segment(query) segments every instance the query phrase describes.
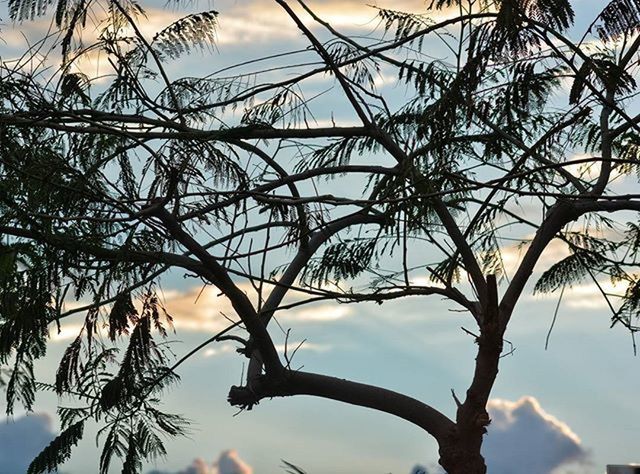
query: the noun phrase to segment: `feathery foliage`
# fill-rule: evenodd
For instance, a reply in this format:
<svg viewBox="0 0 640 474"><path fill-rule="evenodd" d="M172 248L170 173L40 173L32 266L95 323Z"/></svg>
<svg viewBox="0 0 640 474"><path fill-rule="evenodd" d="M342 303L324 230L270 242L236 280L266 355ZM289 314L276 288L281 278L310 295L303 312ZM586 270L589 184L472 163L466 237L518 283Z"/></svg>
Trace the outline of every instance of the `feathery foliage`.
<svg viewBox="0 0 640 474"><path fill-rule="evenodd" d="M167 455L166 439L188 433L187 419L162 410L162 394L180 380L176 369L205 346L225 339L236 342L250 363L240 387L232 387L228 400L241 408L253 407L262 399L302 392L377 407L420 424L427 418L375 390L341 380L342 392L319 376L303 374L282 363L268 325L275 313L321 300L381 302L407 296L439 295L469 313L477 327L478 368L495 367L471 383L469 400L460 401L455 422L444 415L430 433L461 433L476 442L456 444L455 435L439 439L443 467L458 461L451 455L477 445L478 453L467 453L478 469L447 468L454 472L482 472L480 449L487 411L472 400L488 400L497 369L507 326L536 266L553 241L564 244L570 254L551 263L538 279L533 292L551 292L586 281L597 286L611 312L612 321L635 333L640 312L638 199L624 187L635 172L640 178L640 139L633 104L637 93L640 5L636 0L613 0L595 17L590 29L574 39L574 8L569 0L433 0L428 7L450 11L411 13L376 7L379 23L367 38L345 35L323 21L312 27L293 10L284 9L311 47L246 60L255 43L242 49L238 62L184 75L185 55L214 51L220 15L215 11L188 13L153 35L142 26L154 24L141 3L130 0L9 0L9 18L18 23L51 14L54 33L14 61L0 61L0 376L9 415L19 406L32 410L38 390L53 391L60 399L61 434L33 461L29 472L49 472L65 462L90 422L99 426L99 472L139 473L146 462ZM228 328L176 361L168 340L174 323L164 304L160 280L181 275L215 287L234 309ZM42 380L36 362L45 356L49 339L70 321L81 327L64 352L53 379ZM350 107L350 116L332 110L336 99ZM603 290L603 277L617 289L615 295ZM97 73L86 67L98 58ZM303 471L283 461L289 472Z"/></svg>
<svg viewBox="0 0 640 474"><path fill-rule="evenodd" d="M78 442L82 438L85 420L81 420L69 426L60 433L31 463L26 474L37 474L46 473L57 470L57 467L65 461L70 458L72 449Z"/></svg>

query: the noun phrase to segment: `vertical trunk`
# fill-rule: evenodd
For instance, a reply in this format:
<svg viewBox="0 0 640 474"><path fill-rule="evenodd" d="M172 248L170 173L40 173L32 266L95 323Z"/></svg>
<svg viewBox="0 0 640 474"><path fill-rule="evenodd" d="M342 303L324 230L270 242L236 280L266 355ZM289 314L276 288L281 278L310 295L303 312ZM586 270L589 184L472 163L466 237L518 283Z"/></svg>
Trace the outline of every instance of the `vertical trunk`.
<svg viewBox="0 0 640 474"><path fill-rule="evenodd" d="M476 341L478 348L473 379L471 385L467 391L464 403L459 403L457 413L455 428L447 439L440 443L440 463L449 474L485 474L487 469L480 451L486 427L490 422L486 407L490 394L498 372L498 365L503 346L503 341L498 307L496 279L494 275L487 275L487 282L488 299L480 319L480 334Z"/></svg>

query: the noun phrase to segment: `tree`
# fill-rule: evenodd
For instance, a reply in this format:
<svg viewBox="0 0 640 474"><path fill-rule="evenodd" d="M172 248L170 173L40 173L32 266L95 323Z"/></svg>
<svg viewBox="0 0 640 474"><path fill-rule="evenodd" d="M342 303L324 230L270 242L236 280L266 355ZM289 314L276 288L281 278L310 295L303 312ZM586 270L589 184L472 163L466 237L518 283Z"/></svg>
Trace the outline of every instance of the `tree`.
<svg viewBox="0 0 640 474"><path fill-rule="evenodd" d="M8 413L18 401L30 410L37 390L51 389L78 402L60 410L63 431L32 463L29 473L46 472L67 459L89 420L102 424L103 446L99 472L107 472L114 456L122 458L124 472L139 472L143 460L166 454L161 435L184 434L185 420L157 408L159 394L178 379L176 368L205 345L197 347L173 364L163 340L173 321L157 295L157 278L169 271L180 271L218 289L236 310L228 327L205 344L232 339L249 362L244 384L230 388L228 402L248 410L264 399L306 394L384 411L419 426L438 441L441 465L450 473L486 473L480 449L489 419L486 407L504 349L505 330L542 254L554 240L565 244L570 254L544 271L534 291L554 292L585 278L600 284L605 275L623 290L617 298L601 290L612 311L612 322L634 332L640 306L638 199L618 178L640 173L639 117L627 111L636 93L640 19L640 3L633 0L612 0L579 37L572 29L574 13L569 0L434 0L428 8L441 10L440 19L378 8L379 35L357 40L334 29L301 1L275 0L305 38L316 62L302 63L285 54L278 68L223 70L204 77L171 77L165 67L194 49L206 48L214 42L218 12L190 13L148 39L139 29L145 13L136 2L105 0L98 36L87 41L86 25L99 3L58 1L54 31L15 61L2 63L0 77L0 208L1 256L0 357L5 366ZM454 420L427 403L383 388L294 369L277 353L270 331L275 313L320 300L386 302L410 296L443 296L465 311L477 325L475 371L464 398L453 397L458 409ZM35 381L33 361L45 355L49 331L64 318L85 313L83 329L65 351L53 384ZM332 81L360 124L340 127L329 116L325 127L314 120L317 106L304 82L319 77ZM402 104L393 103L375 90L379 71L393 71L406 90ZM47 13L49 2L11 0L8 10L13 21L25 21ZM501 253L507 239L519 238L524 255L510 279L505 277ZM110 73L93 82L78 64L84 56L101 53L109 61ZM433 59L422 50L435 42L449 51L447 59ZM53 71L40 55L60 54L60 67ZM80 307L65 310L65 301L89 301ZM414 260L415 248L425 248L426 260ZM425 273L431 282L415 283ZM250 282L251 294L239 283Z"/></svg>

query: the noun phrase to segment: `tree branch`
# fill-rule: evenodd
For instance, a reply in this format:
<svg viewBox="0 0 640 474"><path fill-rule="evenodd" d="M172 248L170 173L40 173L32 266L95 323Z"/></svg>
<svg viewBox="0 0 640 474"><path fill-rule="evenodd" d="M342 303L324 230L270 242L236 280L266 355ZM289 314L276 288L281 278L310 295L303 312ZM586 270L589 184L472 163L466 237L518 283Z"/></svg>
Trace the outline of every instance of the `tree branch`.
<svg viewBox="0 0 640 474"><path fill-rule="evenodd" d="M246 294L233 282L225 268L217 262L215 258L208 253L206 249L182 229L175 217L162 207L153 204L148 208L150 214L160 219L171 235L201 261L204 266L199 273L213 284L227 297L253 339L254 339L264 361L265 368L268 373L280 374L284 370L272 340L265 326L259 318L252 304Z"/></svg>
<svg viewBox="0 0 640 474"><path fill-rule="evenodd" d="M283 378L277 380L273 380L267 376L260 377L252 385L250 389L246 387L233 386L229 393L229 401L232 405L250 409L254 405L264 398L283 397L298 395L309 395L339 401L388 413L406 420L422 428L439 441L444 439L454 428L454 423L442 413L430 406L410 397L387 389L334 377L298 371L286 371Z"/></svg>

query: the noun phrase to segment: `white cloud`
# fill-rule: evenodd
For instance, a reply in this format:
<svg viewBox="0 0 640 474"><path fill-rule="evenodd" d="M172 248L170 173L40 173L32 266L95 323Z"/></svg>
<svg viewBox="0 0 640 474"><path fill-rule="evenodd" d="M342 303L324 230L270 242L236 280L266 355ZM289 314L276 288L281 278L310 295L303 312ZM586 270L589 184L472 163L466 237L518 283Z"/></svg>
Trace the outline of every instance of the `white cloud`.
<svg viewBox="0 0 640 474"><path fill-rule="evenodd" d="M277 315L280 321L288 320L299 322L311 322L334 321L348 316L353 313L353 308L349 306L337 304L323 304L299 310L294 310L282 312Z"/></svg>
<svg viewBox="0 0 640 474"><path fill-rule="evenodd" d="M236 321L237 315L229 300L214 286L194 287L184 290L165 290L160 295L161 300L168 313L173 317L173 324L178 332L184 331L210 333L216 333L229 326L230 322L228 318ZM282 311L276 312L277 320L285 325L289 323L327 323L348 317L353 314L354 310L351 306L335 303L324 303L306 307L300 307ZM71 340L77 337L83 327L80 317L61 321L60 328L52 325L50 329L51 340L55 342L63 342ZM208 349L204 353L206 357L231 352L236 349L231 345L222 344ZM307 343L302 346L302 350L321 351L329 350L329 346ZM238 285L249 297L254 299L256 293L248 283ZM88 302L72 302L66 305L66 309L84 306ZM300 300L300 296L294 294L285 300L285 304ZM97 328L106 336L107 327L101 324ZM290 342L289 348L295 348L298 344Z"/></svg>
<svg viewBox="0 0 640 474"><path fill-rule="evenodd" d="M325 352L331 349L331 346L327 344L321 344L304 341L289 341L286 347L289 358L295 350L297 352L300 351ZM284 354L285 350L285 344L276 344L276 350L280 353Z"/></svg>
<svg viewBox="0 0 640 474"><path fill-rule="evenodd" d="M221 43L232 43L245 42L259 36L265 36L269 40L280 39L286 37L300 37L301 33L297 29L283 9L274 3L254 0L245 0L227 8L223 6L219 7L221 13L220 22ZM378 7L416 13L426 13L425 5L423 0L382 0L370 2L359 0L323 0L306 2L308 6L315 14L335 27L344 28L354 28L372 30L379 22L377 9L371 7L372 4ZM314 27L320 27L301 9L294 6L296 12L307 26ZM431 16L435 19L441 19L451 13L446 9L439 12L431 12ZM229 32L224 31L228 28Z"/></svg>
<svg viewBox="0 0 640 474"><path fill-rule="evenodd" d="M536 266L535 272L538 273L545 270L552 265L562 259L570 255L567 245L563 242L557 239L550 242L538 260ZM501 248L501 257L507 274L513 274L520 264L529 247L529 243L522 245L514 245L506 246ZM525 239L532 239L534 235L527 235Z"/></svg>
<svg viewBox="0 0 640 474"><path fill-rule="evenodd" d="M55 436L51 428L51 420L49 416L41 413L18 417L16 420L6 419L0 423L0 471L4 474L21 474L27 471L28 466L33 459Z"/></svg>
<svg viewBox="0 0 640 474"><path fill-rule="evenodd" d="M253 474L253 468L240 458L236 450L226 450L221 453L217 461L210 464L201 458L195 459L190 466L182 470L172 473L161 471L153 471L148 474Z"/></svg>
<svg viewBox="0 0 640 474"><path fill-rule="evenodd" d="M229 301L225 296L220 295L217 288L211 286L204 288L192 288L185 291L165 291L163 301L168 311L174 318L174 324L177 329L217 332L230 323L221 314L235 319L236 314ZM352 314L353 310L350 306L339 304L317 304L312 306L276 312L277 319L282 322L328 322L344 318ZM255 294L249 285L240 285L241 289L251 297ZM300 300L298 296L293 295L284 302L289 303Z"/></svg>
<svg viewBox="0 0 640 474"><path fill-rule="evenodd" d="M203 289L196 287L183 291L165 291L163 295L163 302L169 314L173 316L176 329L209 332L216 332L228 326L229 322L222 314L233 319L236 315L229 300L219 292L217 288L209 286Z"/></svg>
<svg viewBox="0 0 640 474"><path fill-rule="evenodd" d="M535 397L526 396L515 402L497 399L488 402L488 411L492 420L483 444L482 452L485 457L489 471L494 474L551 474L557 469L567 464L577 462L586 462L588 455L579 438L568 425L544 411Z"/></svg>
<svg viewBox="0 0 640 474"><path fill-rule="evenodd" d="M327 344L322 344L305 341L289 341L286 346L288 357L291 357L294 352L306 351L315 352L325 352L331 350L332 346ZM227 354L236 352L236 346L230 343L226 343L211 347L206 349L203 353L203 357L212 357L224 354ZM285 354L285 344L276 344L275 347L280 354Z"/></svg>
<svg viewBox="0 0 640 474"><path fill-rule="evenodd" d="M218 474L253 474L253 469L240 458L235 450L227 450L221 454L217 462Z"/></svg>

